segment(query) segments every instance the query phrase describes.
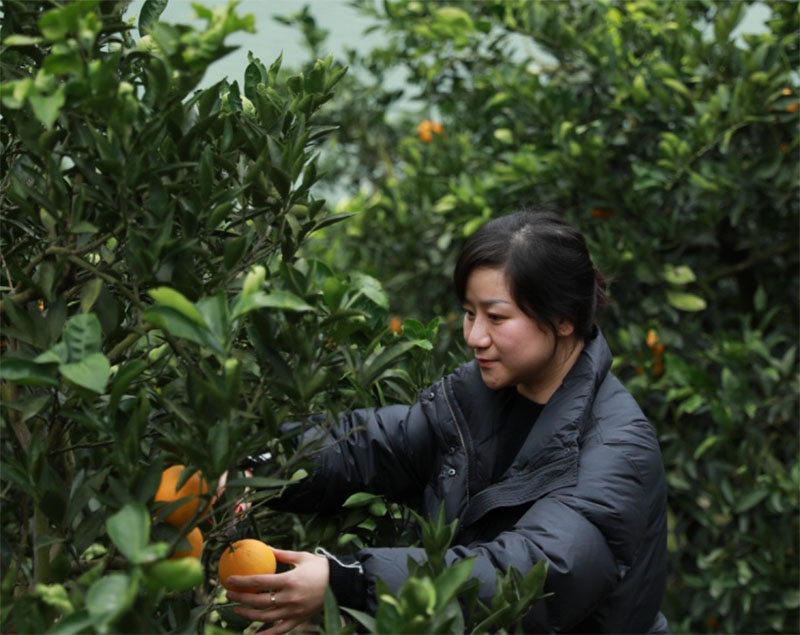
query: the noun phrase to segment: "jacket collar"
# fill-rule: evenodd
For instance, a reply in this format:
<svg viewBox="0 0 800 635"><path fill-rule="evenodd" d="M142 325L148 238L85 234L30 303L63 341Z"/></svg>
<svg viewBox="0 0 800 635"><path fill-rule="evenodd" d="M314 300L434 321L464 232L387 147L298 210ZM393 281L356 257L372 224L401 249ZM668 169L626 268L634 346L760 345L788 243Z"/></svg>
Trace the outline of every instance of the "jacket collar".
<svg viewBox="0 0 800 635"><path fill-rule="evenodd" d="M547 461L547 457L563 456L567 451L577 451L578 440L585 430L597 390L609 371L612 357L606 341L599 329L595 327L592 336L587 340L581 353L559 387L546 404L510 469L512 473L528 470Z"/></svg>
<svg viewBox="0 0 800 635"><path fill-rule="evenodd" d="M472 497L462 515L462 526L469 526L494 508L512 506L531 502L558 488L574 484L577 480L579 441L587 426L597 390L609 371L612 357L606 341L597 326L574 365L544 408L503 480L483 489ZM479 374L474 364L470 368L471 381L465 382L475 391L474 376ZM469 397L474 400L476 396L473 391Z"/></svg>

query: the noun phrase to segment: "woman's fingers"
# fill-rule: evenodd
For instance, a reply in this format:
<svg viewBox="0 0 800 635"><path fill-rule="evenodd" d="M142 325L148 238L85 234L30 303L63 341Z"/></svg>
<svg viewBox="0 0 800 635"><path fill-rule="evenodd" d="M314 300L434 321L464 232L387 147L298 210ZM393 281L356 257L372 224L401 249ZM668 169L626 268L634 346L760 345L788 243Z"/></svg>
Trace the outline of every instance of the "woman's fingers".
<svg viewBox="0 0 800 635"><path fill-rule="evenodd" d="M262 591L268 590L273 591L278 591L286 586L283 576L287 574L261 574L259 575L241 576L235 575L229 576L226 581L227 587L233 587L228 590L236 591L238 587L240 593L245 589L258 589Z"/></svg>
<svg viewBox="0 0 800 635"><path fill-rule="evenodd" d="M329 580L329 565L325 557L305 552L299 552L274 549L276 558L282 562L294 565L293 569L284 573L247 576L232 576L227 579L228 591L227 596L230 601L240 602L246 606L235 607L236 613L253 621L274 622L265 632L271 635L278 635L287 632L323 609L325 591ZM257 589L267 592L259 593L248 593L247 589Z"/></svg>
<svg viewBox="0 0 800 635"><path fill-rule="evenodd" d="M293 616L290 611L283 610L279 607L271 610L260 610L243 607L235 607L234 612L244 618L254 622L260 622L269 623L270 625L267 629L258 632L269 635L278 635L289 631L298 625L304 622L304 620Z"/></svg>
<svg viewBox="0 0 800 635"><path fill-rule="evenodd" d="M293 564L295 565L301 562L307 554L306 552L302 552L287 550L283 550L272 547L271 548L275 556L277 561L286 564Z"/></svg>
<svg viewBox="0 0 800 635"><path fill-rule="evenodd" d="M304 622L301 620L290 620L282 620L273 624L266 630L259 631L256 635L284 635Z"/></svg>

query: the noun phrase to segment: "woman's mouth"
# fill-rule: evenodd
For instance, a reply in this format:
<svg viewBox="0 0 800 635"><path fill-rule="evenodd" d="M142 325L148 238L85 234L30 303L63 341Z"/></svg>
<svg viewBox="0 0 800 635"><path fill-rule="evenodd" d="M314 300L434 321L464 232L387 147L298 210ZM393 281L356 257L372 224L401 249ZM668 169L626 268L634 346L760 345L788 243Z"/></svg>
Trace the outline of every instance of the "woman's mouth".
<svg viewBox="0 0 800 635"><path fill-rule="evenodd" d="M486 368L491 367L495 362L496 364L496 360L486 359L476 358L478 363L481 368Z"/></svg>

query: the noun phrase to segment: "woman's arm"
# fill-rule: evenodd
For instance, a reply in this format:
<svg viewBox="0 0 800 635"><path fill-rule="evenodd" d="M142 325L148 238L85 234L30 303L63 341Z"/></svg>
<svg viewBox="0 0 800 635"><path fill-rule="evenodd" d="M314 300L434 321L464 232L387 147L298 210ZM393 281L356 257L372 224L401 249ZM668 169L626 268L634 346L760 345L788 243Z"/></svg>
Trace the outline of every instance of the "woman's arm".
<svg viewBox="0 0 800 635"><path fill-rule="evenodd" d="M398 405L356 410L342 417L332 425L318 425L305 432L299 440L298 451L310 450L314 468L307 478L288 487L281 497L270 501L270 507L297 512L323 512L336 510L351 494L361 491L381 494L395 500L421 492L427 481L436 445L435 434L423 405L419 402L409 406Z"/></svg>

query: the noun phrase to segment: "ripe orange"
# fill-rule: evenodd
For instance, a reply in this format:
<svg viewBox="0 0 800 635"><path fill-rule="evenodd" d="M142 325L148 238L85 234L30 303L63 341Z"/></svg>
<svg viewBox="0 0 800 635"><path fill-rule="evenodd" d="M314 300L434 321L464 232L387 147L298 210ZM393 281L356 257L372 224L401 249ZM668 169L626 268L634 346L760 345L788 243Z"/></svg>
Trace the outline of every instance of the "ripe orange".
<svg viewBox="0 0 800 635"><path fill-rule="evenodd" d="M207 493L208 485L199 472L195 472L180 489L176 488L179 477L184 468L184 465L173 465L162 472L161 480L154 501L168 503L191 496L186 502L166 516L165 521L175 526L181 526L187 523L193 516L200 501L199 495Z"/></svg>
<svg viewBox="0 0 800 635"><path fill-rule="evenodd" d="M417 129L417 133L420 139L425 143L430 143L432 139L432 134L430 126L430 122L427 120L425 120L419 124Z"/></svg>
<svg viewBox="0 0 800 635"><path fill-rule="evenodd" d="M425 143L431 143L433 133L440 135L442 135L444 131L441 123L436 122L426 119L419 124L417 128L417 133L420 139Z"/></svg>
<svg viewBox="0 0 800 635"><path fill-rule="evenodd" d="M403 327L403 319L399 316L393 316L389 323L389 327L390 331L396 334L402 333Z"/></svg>
<svg viewBox="0 0 800 635"><path fill-rule="evenodd" d="M227 547L220 558L218 568L220 582L227 590L227 580L230 575L250 575L273 574L276 569L276 558L271 548L263 542L255 539L242 539ZM246 589L234 588L236 592L259 593L262 589L250 588Z"/></svg>
<svg viewBox="0 0 800 635"><path fill-rule="evenodd" d="M195 527L185 536L190 545L190 549L176 550L170 557L170 559L176 559L184 557L194 557L198 559L201 557L204 542L202 533L198 527Z"/></svg>

